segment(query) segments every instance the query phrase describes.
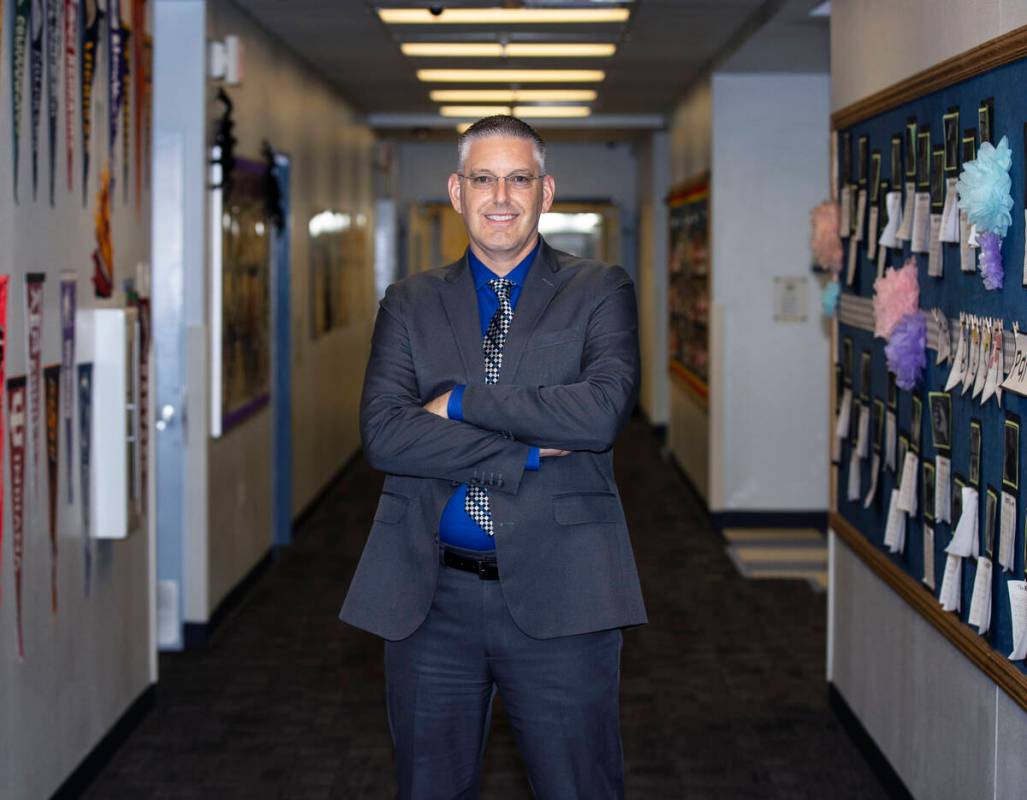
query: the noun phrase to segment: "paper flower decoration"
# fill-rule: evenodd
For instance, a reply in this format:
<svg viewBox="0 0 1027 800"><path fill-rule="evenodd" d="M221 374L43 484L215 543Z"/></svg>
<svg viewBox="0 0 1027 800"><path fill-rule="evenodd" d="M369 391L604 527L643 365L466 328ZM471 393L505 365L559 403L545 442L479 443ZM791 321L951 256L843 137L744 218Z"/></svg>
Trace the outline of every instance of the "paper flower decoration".
<svg viewBox="0 0 1027 800"><path fill-rule="evenodd" d="M1002 240L998 234L988 231L979 235L978 239L981 250L980 255L980 262L982 277L985 289L990 290L1000 289L1003 287L1004 271L1001 254Z"/></svg>
<svg viewBox="0 0 1027 800"><path fill-rule="evenodd" d="M836 280L831 280L824 288L822 295L822 306L824 315L828 317L833 317L838 303L841 288L840 283Z"/></svg>
<svg viewBox="0 0 1027 800"><path fill-rule="evenodd" d="M840 212L838 204L832 201L824 201L811 211L811 249L815 263L823 269L828 270L836 274L840 272L842 265L843 249L839 234L839 224Z"/></svg>
<svg viewBox="0 0 1027 800"><path fill-rule="evenodd" d="M875 336L888 339L898 322L906 315L916 312L919 305L919 289L916 259L912 255L900 269L888 268L882 277L875 280L874 289L873 305L875 320Z"/></svg>
<svg viewBox="0 0 1027 800"><path fill-rule="evenodd" d="M959 207L967 212L968 220L977 227L979 233L989 231L1004 238L1012 221L1010 212L1013 206L1011 194L1011 179L1009 174L1012 158L1007 139L1004 135L996 147L985 141L981 146L975 159L964 164L957 185L959 196Z"/></svg>
<svg viewBox="0 0 1027 800"><path fill-rule="evenodd" d="M896 385L905 390L911 390L920 379L926 363L926 317L922 312L917 311L903 316L895 327L885 348L888 369L896 376Z"/></svg>

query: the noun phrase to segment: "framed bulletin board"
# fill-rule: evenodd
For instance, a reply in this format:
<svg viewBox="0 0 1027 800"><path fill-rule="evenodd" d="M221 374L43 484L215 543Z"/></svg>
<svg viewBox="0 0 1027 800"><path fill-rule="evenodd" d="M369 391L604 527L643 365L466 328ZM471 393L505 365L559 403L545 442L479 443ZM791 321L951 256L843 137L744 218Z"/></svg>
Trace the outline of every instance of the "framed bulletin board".
<svg viewBox="0 0 1027 800"><path fill-rule="evenodd" d="M710 204L709 177L706 173L675 188L667 197L669 220L668 310L668 351L670 372L681 380L704 405L708 402L710 279Z"/></svg>

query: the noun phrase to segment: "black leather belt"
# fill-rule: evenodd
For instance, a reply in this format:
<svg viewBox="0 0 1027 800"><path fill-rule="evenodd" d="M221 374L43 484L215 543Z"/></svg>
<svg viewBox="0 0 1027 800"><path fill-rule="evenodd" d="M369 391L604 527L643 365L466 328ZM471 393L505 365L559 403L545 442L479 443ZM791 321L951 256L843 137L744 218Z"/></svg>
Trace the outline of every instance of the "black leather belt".
<svg viewBox="0 0 1027 800"><path fill-rule="evenodd" d="M448 567L477 574L481 580L499 580L498 566L495 557L479 558L468 557L460 554L448 548L444 547L442 551L442 563Z"/></svg>

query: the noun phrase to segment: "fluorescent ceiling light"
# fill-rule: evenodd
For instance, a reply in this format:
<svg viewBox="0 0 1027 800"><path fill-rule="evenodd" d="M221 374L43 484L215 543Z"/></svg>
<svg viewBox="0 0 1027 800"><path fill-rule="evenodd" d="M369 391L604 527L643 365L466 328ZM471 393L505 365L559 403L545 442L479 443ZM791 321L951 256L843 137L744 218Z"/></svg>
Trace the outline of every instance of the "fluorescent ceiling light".
<svg viewBox="0 0 1027 800"><path fill-rule="evenodd" d="M596 100L597 92L591 89L492 89L468 90L455 89L451 90L431 90L430 99L435 102L504 103L527 102L590 102Z"/></svg>
<svg viewBox="0 0 1027 800"><path fill-rule="evenodd" d="M507 44L497 43L406 42L401 44L401 50L406 56L421 57L541 57L562 58L585 57L610 57L616 52L616 45L609 43L511 43Z"/></svg>
<svg viewBox="0 0 1027 800"><path fill-rule="evenodd" d="M515 106L513 110L513 116L524 118L577 118L588 117L591 113L591 109L586 106Z"/></svg>
<svg viewBox="0 0 1027 800"><path fill-rule="evenodd" d="M490 105L480 106L470 106L448 105L440 107L439 112L442 116L447 117L480 118L500 114L510 115L511 110L510 106L494 106Z"/></svg>
<svg viewBox="0 0 1027 800"><path fill-rule="evenodd" d="M417 78L423 82L507 83L530 83L534 82L565 83L599 82L605 79L605 73L601 70L536 70L504 69L423 69L417 71Z"/></svg>
<svg viewBox="0 0 1027 800"><path fill-rule="evenodd" d="M517 24L554 24L563 23L580 24L603 23L621 23L627 21L631 11L621 8L449 8L434 16L428 8L378 8L378 13L381 20L387 24L439 24L443 25L462 24L504 25Z"/></svg>

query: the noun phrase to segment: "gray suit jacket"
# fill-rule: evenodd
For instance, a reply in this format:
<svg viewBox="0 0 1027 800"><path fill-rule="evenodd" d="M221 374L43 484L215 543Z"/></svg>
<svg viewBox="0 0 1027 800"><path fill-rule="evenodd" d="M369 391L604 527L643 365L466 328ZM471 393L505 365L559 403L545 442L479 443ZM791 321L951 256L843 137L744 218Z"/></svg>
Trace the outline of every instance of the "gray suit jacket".
<svg viewBox="0 0 1027 800"><path fill-rule="evenodd" d="M438 526L445 503L460 482L489 487L501 588L515 623L532 638L548 638L645 623L646 614L621 502L614 480L611 445L634 407L639 379L636 300L632 283L624 269L554 251L544 241L524 283L505 346L500 382L485 385L481 334L473 276L466 260L406 278L389 287L378 311L361 403L361 430L365 454L371 466L387 474L370 534L341 611L340 619L390 640L404 639L418 628L431 607L439 567ZM464 421L447 420L425 411L421 405L458 384L467 384L462 403ZM524 471L530 445L572 450L569 456L543 459L539 472Z"/></svg>

